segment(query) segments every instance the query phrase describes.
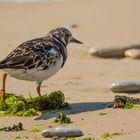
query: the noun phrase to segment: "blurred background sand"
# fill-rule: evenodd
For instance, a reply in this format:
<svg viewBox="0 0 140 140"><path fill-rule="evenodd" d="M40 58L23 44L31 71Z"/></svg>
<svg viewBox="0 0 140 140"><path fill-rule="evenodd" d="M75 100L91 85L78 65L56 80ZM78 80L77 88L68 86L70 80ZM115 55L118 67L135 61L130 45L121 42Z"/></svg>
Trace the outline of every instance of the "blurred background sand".
<svg viewBox="0 0 140 140"><path fill-rule="evenodd" d="M84 131L85 136L98 137L103 133L108 132L117 132L122 130L127 134L126 135L110 138L114 140L138 140L140 135L140 117L139 119L140 113L138 110L115 110L106 108L105 103L113 100L116 94L113 93L108 90L108 86L112 81L119 80L127 80L140 81L140 70L139 72L140 64L140 60L132 60L127 58L123 59L104 59L94 58L88 55L87 52L90 47L99 48L106 48L111 46L120 47L128 45L139 44L140 42L140 20L139 16L140 10L140 0L113 0L115 1L109 0L67 0L62 2L32 3L0 3L0 61L15 48L24 41L29 40L33 38L45 36L48 32L54 28L62 26L65 27L72 23L76 23L79 27L71 29L73 36L83 42L84 42L84 45L70 44L68 48L69 57L64 68L53 77L43 83L42 92L60 90L64 92L68 102L72 103L73 107L72 110L67 112L70 116L74 123L69 126L73 126L78 127ZM6 117L0 119L0 126L4 126L8 124L12 124L20 120L24 125L27 130L40 125L43 129L52 124L52 120L47 115L45 120L44 116L37 121L32 118ZM13 92L19 94L23 94L27 97L30 92L32 96L37 96L35 89L35 83L23 81L8 77L7 82L7 92ZM10 133L6 134L1 132L0 140L5 140L10 138L14 140L17 135L21 135L24 140L26 135L32 140L36 137L43 139L39 133L32 134L28 132ZM108 114L104 116L99 116L98 112L107 112ZM136 97L140 97L139 93L131 96ZM0 76L2 76L2 70Z"/></svg>

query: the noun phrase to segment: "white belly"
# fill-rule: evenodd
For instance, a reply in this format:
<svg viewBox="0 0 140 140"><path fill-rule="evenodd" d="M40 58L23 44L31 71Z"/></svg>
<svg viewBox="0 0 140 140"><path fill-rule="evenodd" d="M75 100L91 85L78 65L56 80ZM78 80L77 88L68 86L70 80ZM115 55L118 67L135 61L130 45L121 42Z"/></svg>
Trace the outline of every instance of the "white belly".
<svg viewBox="0 0 140 140"><path fill-rule="evenodd" d="M36 68L28 70L22 69L7 69L3 70L5 71L12 77L14 77L18 79L30 81L34 81L41 82L49 78L58 72L62 65L63 61L62 55L59 61L58 61L53 65L52 65L45 70L41 70Z"/></svg>

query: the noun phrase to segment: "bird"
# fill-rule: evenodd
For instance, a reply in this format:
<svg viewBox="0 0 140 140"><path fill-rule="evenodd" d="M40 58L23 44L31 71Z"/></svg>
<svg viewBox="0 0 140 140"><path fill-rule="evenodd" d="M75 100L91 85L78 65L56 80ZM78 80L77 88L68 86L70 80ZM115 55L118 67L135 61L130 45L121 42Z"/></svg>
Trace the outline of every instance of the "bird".
<svg viewBox="0 0 140 140"><path fill-rule="evenodd" d="M37 84L36 90L39 96L41 96L41 92L40 90L42 82L56 74L64 65L68 57L67 46L70 43L76 43L83 44L82 42L78 40L73 37L71 31L63 27L59 27L52 30L44 37L37 38L30 40L24 42L16 48L5 58L1 61L0 62L0 70L7 72L3 74L3 81L1 93L2 98L4 98L5 94L5 82L7 75L7 73L12 77L22 80L31 81L35 81Z"/></svg>

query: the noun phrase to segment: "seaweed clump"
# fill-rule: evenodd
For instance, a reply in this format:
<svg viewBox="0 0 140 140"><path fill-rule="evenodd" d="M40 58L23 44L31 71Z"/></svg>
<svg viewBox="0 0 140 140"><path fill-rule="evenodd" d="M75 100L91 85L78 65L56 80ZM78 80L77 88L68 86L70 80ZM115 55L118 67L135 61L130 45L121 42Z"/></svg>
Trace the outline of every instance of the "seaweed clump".
<svg viewBox="0 0 140 140"><path fill-rule="evenodd" d="M21 123L16 124L18 125L13 124L15 125L11 126L0 128L0 131L19 131L23 130L23 124Z"/></svg>
<svg viewBox="0 0 140 140"><path fill-rule="evenodd" d="M66 123L64 124L72 123L71 119L64 114L64 112L60 112L60 114L55 118L54 122L57 123L62 123L60 124Z"/></svg>
<svg viewBox="0 0 140 140"><path fill-rule="evenodd" d="M11 94L7 93L5 103L4 106L2 101L0 101L0 115L7 115L24 116L33 116L38 115L38 111L54 110L61 109L69 109L70 105L69 104L65 102L65 97L62 91L54 91L56 92L52 92L49 94L45 94L44 96L40 96L32 98L33 97L28 98L24 98L24 97L20 95L21 96L14 95L16 94Z"/></svg>
<svg viewBox="0 0 140 140"><path fill-rule="evenodd" d="M105 139L110 138L112 138L114 136L120 136L124 135L124 132L120 131L121 132L117 132L111 133L107 132L101 135L101 138Z"/></svg>
<svg viewBox="0 0 140 140"><path fill-rule="evenodd" d="M123 96L116 95L114 100L113 101L112 105L110 105L114 108L122 108L129 109L133 108L135 104L139 104L140 106L140 99L139 98L135 98L131 97Z"/></svg>

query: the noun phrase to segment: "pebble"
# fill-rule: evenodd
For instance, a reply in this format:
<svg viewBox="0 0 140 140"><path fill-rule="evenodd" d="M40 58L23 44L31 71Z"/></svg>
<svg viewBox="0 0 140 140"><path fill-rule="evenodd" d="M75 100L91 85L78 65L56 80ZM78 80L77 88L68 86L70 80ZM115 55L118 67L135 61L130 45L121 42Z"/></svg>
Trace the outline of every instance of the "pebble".
<svg viewBox="0 0 140 140"><path fill-rule="evenodd" d="M88 51L89 54L92 55L96 55L97 50L94 48L90 48Z"/></svg>
<svg viewBox="0 0 140 140"><path fill-rule="evenodd" d="M118 47L112 46L105 48L100 48L102 49L98 48L99 49L91 48L89 49L88 52L90 55L103 58L123 58L123 57L131 55L130 56L130 57L135 58L140 58L140 44L135 44L137 45L133 45ZM127 51L128 49L128 53Z"/></svg>
<svg viewBox="0 0 140 140"><path fill-rule="evenodd" d="M74 137L83 136L83 135L82 131L78 128L68 128L60 127L57 127L53 128L49 128L45 130L43 130L42 135L45 137L56 137L54 136L61 137Z"/></svg>
<svg viewBox="0 0 140 140"><path fill-rule="evenodd" d="M75 23L71 23L66 26L68 28L77 28L78 26L79 25Z"/></svg>
<svg viewBox="0 0 140 140"><path fill-rule="evenodd" d="M126 57L129 57L135 59L140 59L140 49L129 49L128 51L127 49L124 53Z"/></svg>
<svg viewBox="0 0 140 140"><path fill-rule="evenodd" d="M117 82L113 82L110 86L110 90L114 91L112 92L124 93L139 92L140 92L140 82L130 81L115 81Z"/></svg>
<svg viewBox="0 0 140 140"><path fill-rule="evenodd" d="M93 48L90 48L88 52L90 55L103 58L120 58L124 57L124 51L127 49L121 48L113 48L99 49L97 50Z"/></svg>

